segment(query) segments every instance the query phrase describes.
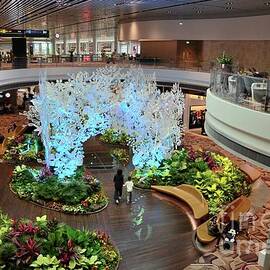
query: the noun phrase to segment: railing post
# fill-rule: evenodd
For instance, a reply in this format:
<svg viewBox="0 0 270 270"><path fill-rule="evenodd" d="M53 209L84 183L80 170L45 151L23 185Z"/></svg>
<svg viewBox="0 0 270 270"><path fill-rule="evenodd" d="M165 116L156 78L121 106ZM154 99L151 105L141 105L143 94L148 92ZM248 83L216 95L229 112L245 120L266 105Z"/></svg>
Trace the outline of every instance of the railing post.
<svg viewBox="0 0 270 270"><path fill-rule="evenodd" d="M263 270L270 270L270 233L269 231L268 238L266 244L266 252L264 262Z"/></svg>
<svg viewBox="0 0 270 270"><path fill-rule="evenodd" d="M268 109L269 102L270 96L270 81L268 78L267 83L266 97L265 100L265 109L264 107L265 111L265 113Z"/></svg>
<svg viewBox="0 0 270 270"><path fill-rule="evenodd" d="M241 85L240 82L240 76L238 73L236 76L236 84L235 99L235 103L237 104L239 103L239 99L241 91L240 86Z"/></svg>

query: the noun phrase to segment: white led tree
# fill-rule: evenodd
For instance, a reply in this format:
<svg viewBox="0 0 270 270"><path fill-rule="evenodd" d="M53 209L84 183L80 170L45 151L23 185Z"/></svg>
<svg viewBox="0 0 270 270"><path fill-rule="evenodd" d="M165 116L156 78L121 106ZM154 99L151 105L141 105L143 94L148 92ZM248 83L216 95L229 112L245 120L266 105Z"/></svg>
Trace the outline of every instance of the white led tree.
<svg viewBox="0 0 270 270"><path fill-rule="evenodd" d="M181 121L184 105L182 92L178 84L174 85L172 91L163 93L158 90L155 78L146 76L141 69L131 69L125 72L118 67L106 67L97 70L93 74L81 73L71 75L67 82L58 81L54 83L46 82L43 77L40 83L40 93L33 99L33 106L27 114L30 121L40 130L45 149L46 162L47 166L52 167L60 179L72 176L75 172L77 167L83 164L83 143L91 137L102 133L111 126L120 132L124 132L132 136L133 140L131 145L134 154L133 163L135 167L156 166L173 151L175 147L181 143L182 129Z"/></svg>

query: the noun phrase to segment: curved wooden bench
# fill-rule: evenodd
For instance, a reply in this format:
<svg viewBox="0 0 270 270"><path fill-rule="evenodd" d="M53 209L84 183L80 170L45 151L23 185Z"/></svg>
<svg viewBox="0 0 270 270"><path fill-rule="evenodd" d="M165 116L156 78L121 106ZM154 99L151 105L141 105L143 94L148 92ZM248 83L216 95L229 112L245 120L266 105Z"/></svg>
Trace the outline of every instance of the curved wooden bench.
<svg viewBox="0 0 270 270"><path fill-rule="evenodd" d="M5 152L7 143L8 142L8 138L6 137L5 137L3 142L2 143L1 145L0 143L0 156L3 156Z"/></svg>
<svg viewBox="0 0 270 270"><path fill-rule="evenodd" d="M15 136L16 137L17 137L23 134L26 129L27 129L27 125L22 125L24 126L20 126L16 127L15 132L14 130Z"/></svg>
<svg viewBox="0 0 270 270"><path fill-rule="evenodd" d="M252 183L259 179L261 176L261 172L255 168L251 166L247 163L244 163L239 166L239 168L240 170L247 175L249 179L248 179L250 183Z"/></svg>
<svg viewBox="0 0 270 270"><path fill-rule="evenodd" d="M179 199L184 201L189 205L193 212L195 219L199 219L203 217L208 214L208 205L201 192L194 187L190 185L181 185L176 187L168 186L151 186L152 189L166 194L171 195Z"/></svg>
<svg viewBox="0 0 270 270"><path fill-rule="evenodd" d="M27 128L27 126L23 125L25 126L21 126L15 127L17 128L13 131L8 133L4 140L2 144L0 144L0 156L3 156L6 150L6 146L8 142L8 139L11 138L15 138L23 134L24 132Z"/></svg>
<svg viewBox="0 0 270 270"><path fill-rule="evenodd" d="M235 200L228 205L224 210L224 212L227 212L231 220L239 220L240 215L249 211L251 205L250 201L247 197L243 196L241 196ZM197 236L198 240L202 243L207 244L211 242L216 239L216 237L209 234L208 229L208 222L211 220L207 220L207 221L200 225L197 229Z"/></svg>

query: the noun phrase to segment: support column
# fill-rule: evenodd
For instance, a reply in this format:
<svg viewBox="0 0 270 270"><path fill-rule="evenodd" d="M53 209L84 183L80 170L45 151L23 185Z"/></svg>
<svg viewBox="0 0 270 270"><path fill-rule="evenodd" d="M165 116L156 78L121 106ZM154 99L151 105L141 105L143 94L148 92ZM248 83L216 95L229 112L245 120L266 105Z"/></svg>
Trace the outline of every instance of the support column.
<svg viewBox="0 0 270 270"><path fill-rule="evenodd" d="M118 24L116 21L114 32L114 50L117 54L118 52L118 32L119 34L118 28Z"/></svg>
<svg viewBox="0 0 270 270"><path fill-rule="evenodd" d="M55 29L53 29L50 33L52 48L52 55L56 55L56 42L55 33Z"/></svg>
<svg viewBox="0 0 270 270"><path fill-rule="evenodd" d="M12 38L12 51L13 55L12 60L12 67L16 69L17 68L27 68L27 59L26 38Z"/></svg>
<svg viewBox="0 0 270 270"><path fill-rule="evenodd" d="M63 40L64 52L63 52L66 56L67 53L66 44L66 34L63 34ZM62 54L62 52L60 53Z"/></svg>
<svg viewBox="0 0 270 270"><path fill-rule="evenodd" d="M96 35L97 31L96 30L96 25L94 21L93 23L93 29L92 33L93 39L93 54L97 54L97 42Z"/></svg>
<svg viewBox="0 0 270 270"><path fill-rule="evenodd" d="M78 56L80 53L80 37L79 30L79 26L77 23L76 41L76 52ZM78 58L77 59L78 61Z"/></svg>

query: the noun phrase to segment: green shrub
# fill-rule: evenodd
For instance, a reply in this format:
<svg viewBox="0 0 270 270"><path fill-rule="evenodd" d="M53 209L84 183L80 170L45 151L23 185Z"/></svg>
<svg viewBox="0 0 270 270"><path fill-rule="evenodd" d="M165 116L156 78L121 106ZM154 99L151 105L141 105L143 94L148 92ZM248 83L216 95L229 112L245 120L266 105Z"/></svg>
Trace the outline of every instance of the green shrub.
<svg viewBox="0 0 270 270"><path fill-rule="evenodd" d="M77 269L114 270L119 262L120 257L117 251L110 241L109 236L104 233L98 232L93 232L75 229L67 225L52 221L47 221L46 216L36 218L36 223L25 219L17 220L12 222L8 217L2 215L3 219L10 224L14 224L10 228L7 237L4 238L0 246L0 269L15 270L15 269L52 270Z"/></svg>
<svg viewBox="0 0 270 270"><path fill-rule="evenodd" d="M110 151L110 155L114 158L121 164L125 166L126 165L129 163L129 153L127 149L114 149Z"/></svg>
<svg viewBox="0 0 270 270"><path fill-rule="evenodd" d="M43 204L55 202L62 205L62 210L67 212L82 213L96 210L106 205L108 199L103 193L100 182L96 179L90 176L84 176L84 168L79 168L73 177L66 179L68 181L62 182L55 176L43 174L43 170L37 170L29 168L23 165L24 166L18 166L14 169L13 178L11 184L12 188L20 197Z"/></svg>
<svg viewBox="0 0 270 270"><path fill-rule="evenodd" d="M209 212L213 215L220 211L221 207L227 204L241 195L248 195L250 192L250 185L245 181L245 177L241 171L233 165L233 163L228 158L215 153L203 152L194 153L183 149L182 150L174 152L171 158L164 160L159 167L145 168L139 170L135 170L132 174L132 178L137 186L145 188L149 188L153 185L165 185L175 186L183 184L189 184L194 186L201 191L205 198L207 199L209 207Z"/></svg>
<svg viewBox="0 0 270 270"><path fill-rule="evenodd" d="M112 144L129 145L131 142L131 137L125 133L122 133L117 131L113 129L108 129L101 135L100 140L106 143Z"/></svg>

